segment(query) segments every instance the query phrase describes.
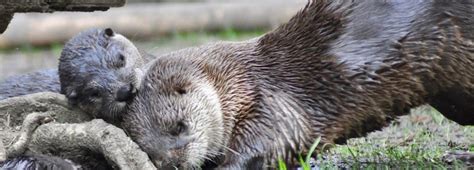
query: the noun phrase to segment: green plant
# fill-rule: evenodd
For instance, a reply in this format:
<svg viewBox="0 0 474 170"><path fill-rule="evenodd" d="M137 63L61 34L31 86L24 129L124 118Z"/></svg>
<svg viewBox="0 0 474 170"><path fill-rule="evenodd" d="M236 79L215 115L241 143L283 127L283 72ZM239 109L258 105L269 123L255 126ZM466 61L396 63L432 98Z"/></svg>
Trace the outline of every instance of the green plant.
<svg viewBox="0 0 474 170"><path fill-rule="evenodd" d="M310 161L313 154L319 144L321 140L321 137L318 137L314 143L311 146L307 154L306 155L305 159L300 155L298 156L298 160L302 169L305 170L310 170L311 168ZM279 167L280 170L286 170L286 168L287 168L285 163L283 160L279 159L278 161Z"/></svg>
<svg viewBox="0 0 474 170"><path fill-rule="evenodd" d="M278 162L279 166L279 170L287 170L287 168L285 162L281 159L279 159Z"/></svg>

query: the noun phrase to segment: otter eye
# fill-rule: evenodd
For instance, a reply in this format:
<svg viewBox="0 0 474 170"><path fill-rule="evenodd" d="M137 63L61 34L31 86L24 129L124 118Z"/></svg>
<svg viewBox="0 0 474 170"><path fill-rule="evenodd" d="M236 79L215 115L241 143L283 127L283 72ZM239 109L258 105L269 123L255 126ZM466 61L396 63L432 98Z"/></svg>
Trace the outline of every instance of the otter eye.
<svg viewBox="0 0 474 170"><path fill-rule="evenodd" d="M125 61L125 58L123 54L119 54L119 60L123 62Z"/></svg>
<svg viewBox="0 0 474 170"><path fill-rule="evenodd" d="M118 58L119 60L118 64L116 65L119 67L124 67L125 65L125 56L123 54L119 54Z"/></svg>
<svg viewBox="0 0 474 170"><path fill-rule="evenodd" d="M178 122L175 128L170 133L172 134L170 135L177 136L181 134L187 130L187 126L183 121L179 121L181 122Z"/></svg>
<svg viewBox="0 0 474 170"><path fill-rule="evenodd" d="M100 93L99 92L94 90L94 92L93 90L90 94L91 97L96 98L100 97Z"/></svg>

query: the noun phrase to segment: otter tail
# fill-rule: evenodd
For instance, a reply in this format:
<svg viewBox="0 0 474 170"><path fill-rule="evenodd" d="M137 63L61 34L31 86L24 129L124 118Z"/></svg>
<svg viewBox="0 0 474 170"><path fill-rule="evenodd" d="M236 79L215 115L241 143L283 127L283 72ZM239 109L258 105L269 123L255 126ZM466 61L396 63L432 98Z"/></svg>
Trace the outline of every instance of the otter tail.
<svg viewBox="0 0 474 170"><path fill-rule="evenodd" d="M33 154L31 155L27 155L14 158L8 160L2 163L0 163L0 169L11 170L71 170L80 169L80 167L71 162L71 161L51 156L37 154Z"/></svg>

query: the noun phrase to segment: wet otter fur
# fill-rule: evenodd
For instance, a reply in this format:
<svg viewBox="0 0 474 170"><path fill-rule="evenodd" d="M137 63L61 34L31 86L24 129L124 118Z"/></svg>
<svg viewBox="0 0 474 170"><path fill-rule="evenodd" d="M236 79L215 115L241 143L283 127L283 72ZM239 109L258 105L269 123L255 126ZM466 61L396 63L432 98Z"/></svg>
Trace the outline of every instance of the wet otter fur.
<svg viewBox="0 0 474 170"><path fill-rule="evenodd" d="M41 92L45 92L47 91L60 93L60 88L59 77L56 69L47 69L29 73L15 76L11 76L0 82L0 100L12 97Z"/></svg>
<svg viewBox="0 0 474 170"><path fill-rule="evenodd" d="M145 53L137 49L128 39L121 35L116 33L111 29L90 29L80 33L67 42L61 54L59 65L59 76L61 84L61 93L65 94L71 104L76 105L81 109L91 114L95 117L100 118L112 123L118 121L125 105L125 101L129 100L136 92L139 80L137 75L141 72L138 68L144 64L145 60L141 55Z"/></svg>
<svg viewBox="0 0 474 170"><path fill-rule="evenodd" d="M78 163L68 159L64 159L62 154L60 157L48 155L46 154L28 153L24 155L9 159L3 162L0 162L0 169L5 170L61 170L81 170L94 169L109 170L113 169L112 165L109 165L103 156L88 151L92 154L88 155L80 152L73 156L68 155L71 158L75 158Z"/></svg>
<svg viewBox="0 0 474 170"><path fill-rule="evenodd" d="M32 170L70 170L79 169L79 166L75 165L71 162L57 157L35 154L36 155L24 156L16 157L16 158L0 163L0 169L4 169L9 170L13 169Z"/></svg>
<svg viewBox="0 0 474 170"><path fill-rule="evenodd" d="M158 58L147 72L137 95L129 104L123 127L160 168L176 167L187 168L199 167L206 161L214 162L222 169L245 169L259 162L264 166L275 167L275 160L282 159L293 165L298 153L305 153L316 138L321 137L321 144L343 143L349 138L360 136L388 125L395 117L409 113L409 109L425 104L432 104L445 115L455 114L460 117L450 117L462 124L473 124L473 107L468 103L474 103L474 3L469 1L459 2L431 1L387 1L375 3L364 1L360 4L348 4L348 2L315 0L311 2L287 23L259 38L239 43L219 43L181 50ZM381 29L373 28L361 29L372 26L358 22L358 16L367 12L371 5L380 5L388 14L383 18L377 18Z"/></svg>

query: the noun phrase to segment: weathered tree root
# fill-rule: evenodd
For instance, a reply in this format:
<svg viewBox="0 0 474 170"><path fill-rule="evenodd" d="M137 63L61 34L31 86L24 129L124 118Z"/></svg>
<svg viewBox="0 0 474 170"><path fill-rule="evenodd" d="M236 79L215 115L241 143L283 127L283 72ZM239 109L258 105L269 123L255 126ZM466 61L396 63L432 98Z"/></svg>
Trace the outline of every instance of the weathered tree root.
<svg viewBox="0 0 474 170"><path fill-rule="evenodd" d="M72 108L68 105L67 99L63 95L55 93L49 92L43 92L27 95L21 96L0 100L0 116L9 115L12 123L11 126L20 125L28 114L36 112L46 112L51 111L51 115L57 122L66 123L76 123L91 120L90 116L76 109Z"/></svg>
<svg viewBox="0 0 474 170"><path fill-rule="evenodd" d="M7 148L6 149L6 154L7 158L11 158L19 156L23 154L28 148L29 142L30 144L32 134L34 133L38 126L52 121L53 119L46 113L32 113L27 116L24 121L21 132L18 138L15 143L14 143Z"/></svg>
<svg viewBox="0 0 474 170"><path fill-rule="evenodd" d="M51 123L40 126L33 135L33 139L30 144L29 149L37 153L47 153L51 150L57 150L74 151L80 149L86 149L100 153L104 155L108 161L113 162L119 169L155 169L147 154L140 150L139 146L132 141L124 132L123 130L105 122L100 119L95 119L89 122L74 124L69 124Z"/></svg>
<svg viewBox="0 0 474 170"><path fill-rule="evenodd" d="M0 115L10 114L14 119L21 120L27 115L23 122L21 135L16 142L8 148L6 152L2 152L3 147L0 144L0 162L6 158L11 158L26 152L24 151L42 154L49 154L72 160L85 159L91 152L103 155L109 164L118 169L156 169L145 153L127 136L123 130L105 122L100 119L95 119L90 121L90 117L85 113L75 110L71 110L67 104L67 100L61 95L53 93L37 93L8 99L0 101ZM45 123L53 120L50 118L54 118L55 122L49 123Z"/></svg>

